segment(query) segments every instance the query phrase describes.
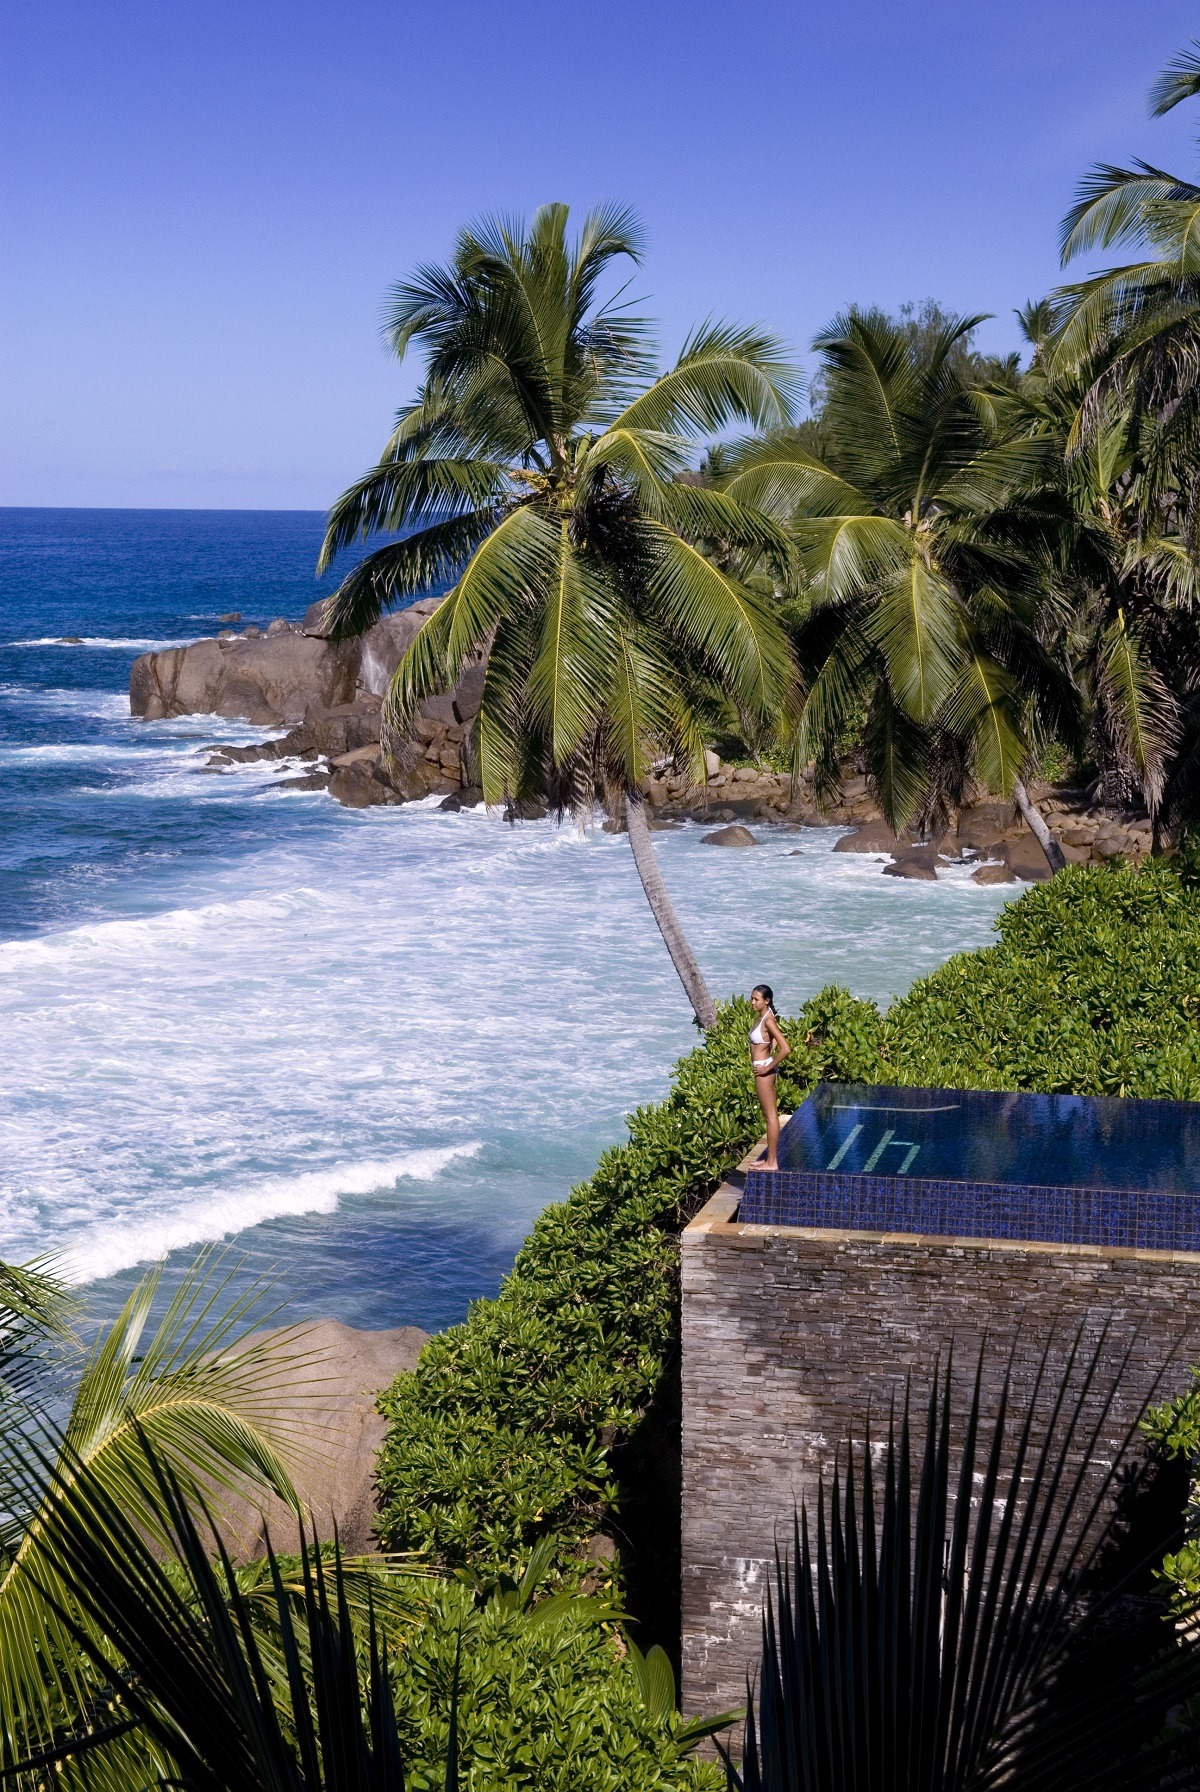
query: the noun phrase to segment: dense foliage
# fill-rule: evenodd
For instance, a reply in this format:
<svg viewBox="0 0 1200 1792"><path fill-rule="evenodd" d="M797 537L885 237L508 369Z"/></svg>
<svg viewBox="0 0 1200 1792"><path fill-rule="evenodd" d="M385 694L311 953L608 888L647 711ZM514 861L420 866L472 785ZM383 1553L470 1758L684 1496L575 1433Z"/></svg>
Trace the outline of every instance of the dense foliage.
<svg viewBox="0 0 1200 1792"><path fill-rule="evenodd" d="M430 1340L413 1375L402 1377L382 1400L390 1424L379 1470L384 1536L390 1547L427 1549L446 1562L490 1571L512 1567L539 1536L555 1538L560 1568L583 1567L587 1540L599 1529L620 1536L623 1490L613 1469L614 1445L646 1423L671 1365L677 1334L676 1231L756 1138L761 1122L746 1063L747 1005L735 1001L702 1047L681 1062L669 1098L632 1116L628 1142L605 1153L593 1177L543 1213L495 1301L478 1302L465 1322ZM1200 1099L1200 1002L1194 973L1200 958L1200 893L1163 862L1141 868L1071 869L1010 905L999 918L996 946L952 959L885 1013L836 989L823 990L786 1028L793 1050L780 1079L780 1105L786 1112L820 1078Z"/></svg>

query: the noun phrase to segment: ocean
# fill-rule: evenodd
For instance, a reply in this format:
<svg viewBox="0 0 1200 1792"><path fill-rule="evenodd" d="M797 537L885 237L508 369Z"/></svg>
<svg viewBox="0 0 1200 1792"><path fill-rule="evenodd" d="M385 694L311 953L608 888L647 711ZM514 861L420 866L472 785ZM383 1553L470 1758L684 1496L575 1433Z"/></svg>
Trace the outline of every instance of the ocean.
<svg viewBox="0 0 1200 1792"><path fill-rule="evenodd" d="M166 1257L171 1280L203 1245L226 1241L239 1275L275 1278L274 1305L290 1321L329 1314L354 1325L445 1327L496 1287L537 1212L587 1175L632 1108L665 1095L674 1061L696 1041L687 1005L645 904L624 838L545 821L510 825L481 811L443 815L435 803L346 811L324 794L280 789L278 763L206 771L212 744L262 738L265 731L207 716L149 724L129 718L128 672L138 652L216 632L221 615L240 610L244 624L298 617L323 590L312 574L323 525L319 513L8 510L0 523L0 1259L54 1256L100 1318L114 1309L149 1262ZM713 850L690 826L654 836L666 879L715 994L770 982L787 1012L831 980L884 1003L955 952L986 944L1005 894L953 869L934 885L882 878L878 861L831 852L839 830L762 828L756 851Z"/></svg>

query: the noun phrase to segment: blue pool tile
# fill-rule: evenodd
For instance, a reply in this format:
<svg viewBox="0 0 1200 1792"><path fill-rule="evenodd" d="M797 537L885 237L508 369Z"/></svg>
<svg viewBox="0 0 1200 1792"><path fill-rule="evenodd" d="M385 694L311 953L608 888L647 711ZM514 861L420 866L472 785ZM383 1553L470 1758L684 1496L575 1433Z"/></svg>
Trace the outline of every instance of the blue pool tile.
<svg viewBox="0 0 1200 1792"><path fill-rule="evenodd" d="M1200 1251L1200 1104L1005 1093L821 1084L782 1131L778 1172L749 1171L738 1217L742 1222L853 1230Z"/></svg>

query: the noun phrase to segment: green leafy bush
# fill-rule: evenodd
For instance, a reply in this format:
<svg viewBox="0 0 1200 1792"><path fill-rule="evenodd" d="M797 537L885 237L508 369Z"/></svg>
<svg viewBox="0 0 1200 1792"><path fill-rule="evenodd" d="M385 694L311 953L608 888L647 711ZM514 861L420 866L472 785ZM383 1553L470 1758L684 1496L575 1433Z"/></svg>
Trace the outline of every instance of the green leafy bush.
<svg viewBox="0 0 1200 1792"><path fill-rule="evenodd" d="M759 1135L760 1119L746 1059L747 1004L732 1002L704 1044L680 1063L670 1097L630 1118L628 1142L603 1154L594 1176L541 1215L495 1300L476 1303L465 1322L430 1340L413 1375L402 1376L381 1400L389 1428L378 1468L383 1538L388 1547L424 1550L448 1564L493 1572L512 1568L540 1535L555 1537L559 1571L584 1572L588 1538L618 1517L622 1495L612 1467L613 1446L644 1423L678 1337L677 1231ZM884 1013L838 989L824 990L784 1027L794 1050L780 1078L779 1103L789 1109L819 1078L1200 1099L1200 892L1160 861L1142 868L1072 869L1029 891L1000 914L997 945L953 959Z"/></svg>
<svg viewBox="0 0 1200 1792"><path fill-rule="evenodd" d="M615 1626L598 1623L585 1600L544 1600L527 1611L495 1596L480 1603L462 1583L427 1584L411 1624L392 1630L388 1638L401 1750L409 1792L441 1792L449 1740L449 1715L457 1662L459 1746L464 1785L549 1792L718 1792L725 1780L715 1763L693 1759L696 1731L678 1715L668 1670L669 1698L656 1700L641 1657L624 1643Z"/></svg>

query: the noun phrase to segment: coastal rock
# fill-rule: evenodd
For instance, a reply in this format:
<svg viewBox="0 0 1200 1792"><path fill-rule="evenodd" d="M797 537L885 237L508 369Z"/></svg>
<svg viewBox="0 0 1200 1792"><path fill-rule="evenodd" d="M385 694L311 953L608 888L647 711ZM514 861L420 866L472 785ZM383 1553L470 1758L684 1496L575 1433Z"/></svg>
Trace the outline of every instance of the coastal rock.
<svg viewBox="0 0 1200 1792"><path fill-rule="evenodd" d="M973 872L971 882L981 885L995 885L1008 884L1016 881L1016 875L1005 863L985 863Z"/></svg>
<svg viewBox="0 0 1200 1792"><path fill-rule="evenodd" d="M151 720L186 713L217 713L269 726L291 724L285 737L243 748L219 747L208 762L216 771L240 763L285 758L330 759L329 793L348 806L365 807L450 794L462 786L467 735L482 701L484 666L480 659L467 664L453 692L427 698L419 707L411 737L385 761L379 749L384 698L402 654L441 600L428 598L383 619L359 639L335 644L328 637L324 601L310 607L301 627L277 618L264 635L256 630L141 656L133 666L130 684L131 713Z"/></svg>
<svg viewBox="0 0 1200 1792"><path fill-rule="evenodd" d="M465 809L476 807L484 801L484 794L480 786L468 786L445 797L438 806L440 810L450 812L459 812Z"/></svg>
<svg viewBox="0 0 1200 1792"><path fill-rule="evenodd" d="M1013 840L1006 842L1003 847L1003 861L1016 876L1024 881L1047 881L1052 874L1044 853L1033 835L1027 832Z"/></svg>
<svg viewBox="0 0 1200 1792"><path fill-rule="evenodd" d="M1026 825L1015 814L1011 804L996 802L983 802L963 809L959 814L956 832L957 845L981 851L990 851L1000 842L1024 831Z"/></svg>
<svg viewBox="0 0 1200 1792"><path fill-rule="evenodd" d="M753 833L748 828L737 824L722 827L702 836L702 843L726 847L748 847L755 846L759 843Z"/></svg>
<svg viewBox="0 0 1200 1792"><path fill-rule="evenodd" d="M279 1339L279 1359L266 1379L265 1417L277 1419L287 1432L286 1458L301 1500L322 1540L332 1540L334 1524L347 1554L364 1553L373 1547L375 1461L386 1423L375 1407L375 1396L401 1373L413 1370L427 1334L415 1327L376 1331L357 1330L334 1320L323 1320L306 1327L256 1334L257 1341ZM300 1546L296 1520L289 1508L273 1494L216 1494L217 1521L241 1560L252 1560L264 1554L267 1532L276 1551L293 1552Z"/></svg>
<svg viewBox="0 0 1200 1792"><path fill-rule="evenodd" d="M289 631L273 637L206 639L187 646L143 654L134 663L130 677L130 714L152 720L192 713L210 713L270 725L300 722L313 701L332 706L354 698L357 651Z"/></svg>
<svg viewBox="0 0 1200 1792"><path fill-rule="evenodd" d="M891 863L883 867L884 875L918 881L937 881L935 860L936 854L934 847L916 847L911 849L898 849L896 856Z"/></svg>
<svg viewBox="0 0 1200 1792"><path fill-rule="evenodd" d="M356 678L361 688L383 698L386 694L397 665L420 628L441 602L440 597L421 600L381 618L357 643L360 654Z"/></svg>
<svg viewBox="0 0 1200 1792"><path fill-rule="evenodd" d="M866 822L850 833L839 838L832 849L836 852L874 854L887 853L894 854L914 845L914 838L911 833L895 834L885 820Z"/></svg>

